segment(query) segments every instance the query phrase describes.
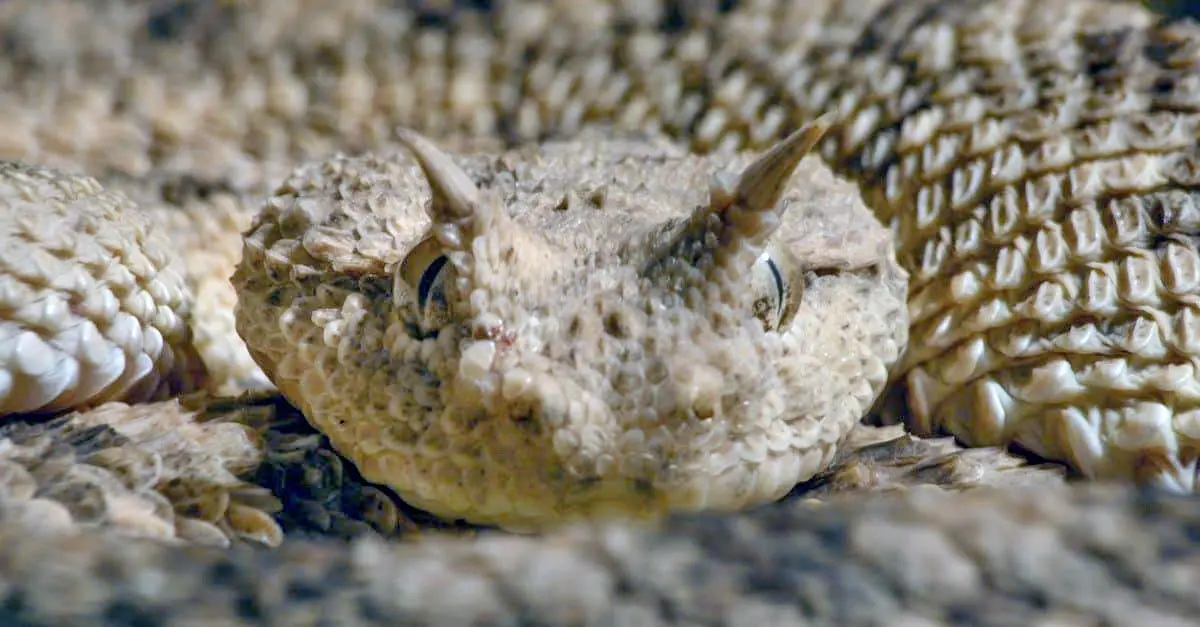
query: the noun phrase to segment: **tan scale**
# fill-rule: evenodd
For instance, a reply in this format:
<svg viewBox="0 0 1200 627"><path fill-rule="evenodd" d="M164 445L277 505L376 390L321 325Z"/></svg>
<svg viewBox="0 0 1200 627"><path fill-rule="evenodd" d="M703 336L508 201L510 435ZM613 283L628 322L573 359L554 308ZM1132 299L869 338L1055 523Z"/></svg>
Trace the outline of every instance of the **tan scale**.
<svg viewBox="0 0 1200 627"><path fill-rule="evenodd" d="M185 279L196 301L191 328L193 333L192 342L206 369L205 389L220 395L232 396L247 391L270 390L273 386L253 360L236 331L233 312L238 296L229 280L241 255L241 233L248 228L258 208L260 192L231 189L182 176L164 176L135 178L114 177L107 182L109 188L126 194L154 221L159 230L166 235L181 258Z"/></svg>
<svg viewBox="0 0 1200 627"><path fill-rule="evenodd" d="M282 540L282 531L272 515L280 510L279 500L267 490L243 479L264 461L259 427L269 409L250 404L220 403L202 394L153 403L128 404L111 401L87 412L70 413L49 422L34 424L9 423L0 427L0 500L19 512L27 524L61 532L97 528L131 537L222 547L241 541L276 547Z"/></svg>
<svg viewBox="0 0 1200 627"><path fill-rule="evenodd" d="M823 129L815 125L748 165L744 156L725 167L660 146L597 140L458 162L419 135L404 136L419 165L403 151L333 160L300 169L278 189L247 234L245 254L233 281L239 291L238 326L252 353L281 390L372 480L392 486L406 502L445 518L522 529L595 515L655 516L669 509L732 509L776 499L829 464L841 439L874 402L903 343L904 276L888 257L868 248L857 278L826 279L810 272L840 268L812 261L802 228L840 220L819 203L840 189L816 163L797 164ZM784 282L804 287L800 300L765 326L753 302L777 287L751 280L771 240L798 258ZM437 242L446 275L425 295L422 272L404 271L406 263L438 274L422 240ZM605 188L600 205L552 201L573 194L585 197L595 185ZM430 328L427 298L444 300Z"/></svg>
<svg viewBox="0 0 1200 627"><path fill-rule="evenodd" d="M0 340L0 415L51 412L113 400L140 401L160 399L193 390L204 381L205 370L192 344L191 320L195 301L183 280L184 268L161 233L124 194L108 192L95 179L32 165L0 163Z"/></svg>
<svg viewBox="0 0 1200 627"><path fill-rule="evenodd" d="M1078 39L1075 33L1116 21L1145 26L1145 13L1086 3L1015 4L1002 10L960 16L962 24L949 32L959 41L956 51L935 51L927 65L946 65L939 55L954 54L955 79L936 78L936 88L973 82L976 88L933 104L912 117L894 115L877 120L870 131L839 146L842 163L871 154L856 146L893 141L898 149L890 165L864 168L860 187L882 219L894 221L900 262L911 271L911 346L896 372L904 386L908 424L921 434L948 431L970 446L1015 443L1044 457L1063 460L1087 477L1133 479L1187 492L1194 488L1200 431L1195 423L1200 377L1196 370L1194 275L1197 270L1193 196L1187 190L1194 182L1196 109L1165 104L1174 94L1149 91L1154 79L1171 74L1169 56L1161 63L1139 55L1134 46L1170 40L1170 32L1135 31ZM1102 77L1081 74L1080 67L1107 59L1120 61ZM1049 23L1065 25L1055 30L1033 27ZM1025 104L1008 102L1024 90ZM897 137L892 121L903 121Z"/></svg>
<svg viewBox="0 0 1200 627"><path fill-rule="evenodd" d="M477 142L491 147L559 135L582 142L562 152L598 150L589 129L667 135L682 152L714 153L706 163L743 166L803 125L832 112L834 125L817 150L838 175L856 182L862 201L895 235L897 260L910 276L911 341L891 372L889 413L919 433L950 432L967 444L1017 444L1068 464L1086 476L1149 482L1188 492L1195 488L1195 309L1191 296L1197 258L1192 191L1200 78L1195 67L1200 33L1190 22L1163 23L1138 3L1100 0L858 1L679 3L674 16L664 3L597 0L505 3L488 15L469 10L424 16L385 0L270 0L198 4L189 12L169 3L115 0L86 10L75 0L12 1L0 5L5 54L0 60L0 112L9 131L0 142L0 157L55 167L54 180L74 181L78 171L117 191L128 176L143 182L183 174L221 183L255 207L296 167L287 184L320 191L336 164L407 169L409 221L386 241L371 238L348 254L339 228L323 231L310 242L343 280L357 279L361 258L370 258L369 272L390 277L377 287L395 297L395 265L424 234L424 179L396 144L395 128L413 128L477 170L489 159L456 148ZM245 365L248 352L229 331L229 251L216 245L209 291L202 267L178 272L181 297L169 297L176 327L194 324L192 344L214 376L202 384L187 370L144 378L144 387L177 391L220 383ZM21 388L54 409L84 408L112 398L106 388L51 399L70 365ZM358 349L340 339L348 309L324 308L314 320L263 322L271 334L319 323L345 359ZM630 174L633 185L669 184L673 210L685 212L707 201L706 182L647 181L648 165ZM866 392L843 408L844 394L802 381L789 395L808 395L832 417L867 409ZM233 228L218 200L211 216L200 202L167 222L196 220L196 233ZM295 249L266 255L286 275L321 270ZM596 188L573 180L577 193L548 196L546 206L586 209ZM569 263L547 254L526 298L535 300L556 282L539 280ZM89 201L68 205L82 215L116 197L87 182ZM161 257L168 266L190 258L193 242L184 237ZM327 360L315 372L340 386L353 378ZM739 298L762 290L755 257ZM430 498L465 503L451 470L447 496ZM836 449L845 429L810 435ZM54 207L54 190L32 195L31 206ZM353 447L383 447L373 434L354 435ZM819 254L836 257L846 243L830 237ZM132 204L113 200L123 208L119 223L140 221ZM821 294L805 287L795 319ZM823 198L837 219L858 220L841 205ZM596 470L612 461L595 454L579 467ZM690 205L677 202L682 190L701 195ZM404 388L428 402L428 387ZM136 203L160 216L153 198ZM4 409L5 422L29 419ZM25 267L9 261L3 277ZM329 189L328 197L364 192ZM441 232L443 245L462 235ZM362 408L362 398L337 401ZM874 380L867 370L846 375Z"/></svg>

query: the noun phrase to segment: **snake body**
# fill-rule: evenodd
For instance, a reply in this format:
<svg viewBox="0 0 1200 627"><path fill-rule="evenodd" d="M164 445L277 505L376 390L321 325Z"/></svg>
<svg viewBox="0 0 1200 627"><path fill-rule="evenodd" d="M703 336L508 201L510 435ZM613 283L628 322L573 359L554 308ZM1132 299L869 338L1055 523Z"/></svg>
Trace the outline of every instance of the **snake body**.
<svg viewBox="0 0 1200 627"><path fill-rule="evenodd" d="M1200 440L1196 220L1197 30L1189 21L1163 20L1136 3L1096 0L886 0L790 2L500 2L475 5L267 0L249 3L54 0L0 5L4 134L0 178L0 411L10 420L110 402L159 401L200 389L232 391L274 385L365 474L434 513L521 528L615 509L624 514L744 506L773 500L829 464L840 443L889 383L877 409L919 434L949 433L968 446L1014 446L1067 465L1083 476L1192 492ZM791 185L760 203L754 186L719 185L671 206L663 198L697 192L697 180L724 168L751 180L756 160L786 146L806 124L829 125L813 149L894 235L894 252L885 248L859 279L854 309L843 328L812 326L803 304L824 297L819 276L782 333L750 314L749 269L778 234L804 228L785 207L823 174L812 159L768 180ZM589 177L605 178L618 208L656 202L584 244L547 220L519 185L556 176L570 181L528 193L564 197ZM407 254L429 233L460 277L445 291L450 313L470 322L431 335L398 288ZM1080 512L1101 511L1133 529L1146 517L1185 525L1189 505L1149 506L1118 490L1100 498L1054 492L1071 514L1031 518L1058 531ZM651 544L674 533L701 533L683 523L678 529L553 535L546 542L596 543L600 561L622 554L623 532ZM458 156L565 138L578 140L538 167L505 168L504 158ZM940 528L935 514L904 514L902 499L876 506L838 505L830 516L882 516L882 525ZM653 169L654 150L615 148L629 134L671 139L686 175ZM650 373L617 368L665 347L669 400L651 398ZM517 557L541 549L523 538L444 554L446 572L508 545ZM847 372L779 357L812 354L828 341ZM655 431L616 423L650 406L662 440L640 449ZM28 553L0 553L9 580L44 558ZM170 564L186 550L138 544L136 555ZM981 491L972 503L997 513L1019 498ZM233 565L278 573L276 558L237 554ZM549 571L526 572L517 580L555 597ZM379 614L429 620L417 599ZM713 518L733 528L771 517L761 511ZM571 312L577 324L550 331L529 326ZM610 173L622 162L644 177L626 184ZM113 591L112 607L158 603ZM116 549L89 535L89 557ZM30 615L50 616L50 607L29 601ZM224 342L235 323L247 344ZM688 183L647 191L673 175ZM898 303L907 293L907 329Z"/></svg>

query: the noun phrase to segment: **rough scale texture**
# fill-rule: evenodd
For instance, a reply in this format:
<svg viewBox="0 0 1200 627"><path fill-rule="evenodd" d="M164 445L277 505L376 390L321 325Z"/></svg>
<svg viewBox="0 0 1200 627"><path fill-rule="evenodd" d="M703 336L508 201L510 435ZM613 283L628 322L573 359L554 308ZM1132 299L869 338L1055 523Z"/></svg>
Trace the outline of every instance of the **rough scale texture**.
<svg viewBox="0 0 1200 627"><path fill-rule="evenodd" d="M248 477L265 462L258 429L265 419L252 420L239 414L263 414L269 410L250 404L212 402L203 396L135 405L113 402L85 412L73 413L39 424L16 423L0 426L0 499L20 508L27 523L40 528L67 531L77 528L114 530L128 536L227 546L231 539L241 538L278 546L283 534L271 515L282 509L278 499L266 489L237 477Z"/></svg>
<svg viewBox="0 0 1200 627"><path fill-rule="evenodd" d="M124 196L108 192L93 178L25 164L2 163L0 171L0 415L59 411L115 399L143 402L193 390L204 375L203 365L194 348L191 327L195 299L183 281L184 266L171 251L163 233Z"/></svg>
<svg viewBox="0 0 1200 627"><path fill-rule="evenodd" d="M874 403L905 341L905 275L895 266L884 230L847 227L871 219L849 186L809 159L793 177L778 203L789 208L773 240L789 257L778 261L785 282L804 292L792 317L771 329L755 316L753 301L771 299L775 283L760 288L747 273L735 273L728 288L718 278L647 275L646 267L670 262L697 206L707 211L715 163L660 144L624 143L594 138L464 162L469 177L484 182L482 206L503 216L485 224L444 289L451 302L451 281L467 281L462 303L448 302L448 320L424 320L417 296L423 276L404 278L405 257L430 232L429 187L415 162L401 153L342 158L301 168L281 185L247 232L243 261L236 274L239 331L272 380L372 480L391 485L409 503L446 518L518 528L601 514L656 515L667 509L734 508L774 500L827 466L848 431ZM748 155L719 166L736 174L746 168ZM747 270L763 265L757 248L743 261ZM431 263L414 255L418 271Z"/></svg>
<svg viewBox="0 0 1200 627"><path fill-rule="evenodd" d="M852 122L826 154L861 181L867 203L898 232L900 262L911 271L911 347L899 368L910 424L918 433L945 429L970 445L1015 443L1044 457L1066 461L1086 476L1131 479L1185 492L1194 489L1197 456L1200 329L1194 296L1200 276L1196 239L1196 123L1194 26L1186 23L1146 29L1148 14L1094 3L986 3L961 12L956 24L916 19L912 36L895 45L904 61L887 59L889 45L855 60L851 70L884 77L875 93L846 89L837 104ZM823 107L833 102L814 97L808 106Z"/></svg>
<svg viewBox="0 0 1200 627"><path fill-rule="evenodd" d="M816 507L793 503L736 516L706 515L678 518L644 531L624 524L579 527L534 539L489 534L470 541L431 538L416 544L388 545L370 537L347 543L287 544L275 552L170 548L91 534L50 540L0 522L0 621L31 626L72 624L97 626L210 624L235 625L578 625L819 625L840 626L947 625L1014 626L1035 625L1195 625L1200 608L1195 592L1200 556L1193 531L1200 522L1200 500L1097 486L1069 489L979 490L961 494L914 492L862 501L861 495Z"/></svg>
<svg viewBox="0 0 1200 627"><path fill-rule="evenodd" d="M252 358L235 330L234 309L238 296L229 280L241 256L242 241L241 233L247 229L261 201L260 196L248 190L236 190L227 185L199 180L186 174L168 174L144 177L114 176L105 181L108 188L126 195L146 213L166 236L181 259L185 279L195 299L192 315L192 343L206 367L205 388L218 394L233 395L243 391L271 389L272 385Z"/></svg>
<svg viewBox="0 0 1200 627"><path fill-rule="evenodd" d="M295 165L353 161L332 153L395 155L394 127L415 127L449 148L471 135L493 145L579 133L588 127L667 134L697 153L766 148L825 110L838 116L820 153L837 172L857 182L864 202L895 234L899 262L910 274L911 347L897 368L884 414L921 433L949 431L968 444L1014 444L1068 464L1085 477L1133 480L1181 491L1194 490L1197 455L1195 285L1200 272L1195 203L1199 30L1190 22L1163 22L1135 3L1098 0L870 0L620 3L602 1L473 3L289 0L243 2L45 0L0 3L2 137L0 155L58 168L52 179L67 182L85 171L115 188L191 176L229 191L242 217ZM975 492L928 502L911 493L797 514L786 505L750 514L687 519L647 536L622 526L641 565L670 564L680 542L710 580L680 580L672 592L655 592L654 579L562 587L554 551L593 556L606 531L537 539L491 539L511 551L499 566L531 565L525 579L481 568L502 549L486 542L400 548L388 577L361 576L332 591L329 613L352 608L373 621L388 613L358 595L407 573L414 596L381 593L430 622L455 620L454 608L423 591L422 562L467 584L495 576L465 608L487 614L499 598L517 623L564 612L579 618L575 594L651 595L632 603L634 615L676 624L726 598L731 619L809 615L844 623L987 623L1183 621L1196 614L1183 590L1194 589L1194 501L1075 489L1064 492ZM209 603L227 590L200 575L238 574L268 585L321 559L347 559L337 548L300 544L284 554L196 553L82 535L77 560L110 553L94 570L72 569L63 540L32 536L20 513L38 498L27 492L2 502L13 541L0 542L5 610L31 621L56 611L121 622L139 607L267 620L290 611L275 587L258 599ZM235 340L222 349L200 340L198 350L215 376L201 381L194 369L163 380L160 369L130 388L179 391L203 384L226 392L262 384ZM783 608L764 605L755 590L777 590L804 581L820 592L793 594ZM179 575L179 586L155 587L156 568L121 567L125 555ZM1049 503L1061 513L992 528L1036 503ZM149 576L128 588L105 588L96 572ZM946 542L962 543L970 560L996 560L977 578ZM300 501L317 531L331 498ZM28 389L50 404L60 369ZM841 540L877 536L887 560ZM130 204L87 183L93 206ZM962 576L912 597L911 588L952 571ZM789 529L737 541L741 532L777 523ZM387 528L393 515L376 507L372 528ZM130 211L114 216L120 229L143 222ZM111 487L153 502L158 490ZM125 514L100 523L117 527L146 518ZM53 330L16 326L45 344ZM282 590L323 598L304 582ZM60 457L90 466L85 448ZM205 571L206 559L244 561ZM214 267L232 267L218 243ZM190 323L184 296L172 313ZM35 450L54 437L52 428L34 438ZM816 581L804 578L812 563L824 564ZM727 597L714 594L721 582L735 581ZM193 270L185 279L196 289L205 276ZM325 610L295 605L311 620ZM747 549L741 562L719 551ZM907 600L908 617L887 599ZM31 358L21 352L6 375ZM259 354L268 371L281 360ZM87 584L55 587L77 575ZM720 579L728 567L744 579ZM133 447L162 447L152 438Z"/></svg>
<svg viewBox="0 0 1200 627"><path fill-rule="evenodd" d="M101 21L84 19L82 4L62 1L5 5L12 52L6 61L7 104L28 136L3 154L99 172L185 171L241 189L259 189L282 164L390 145L399 123L440 138L474 135L509 141L576 132L597 124L681 136L697 151L768 146L800 122L832 108L841 121L822 151L834 168L858 181L867 205L897 232L899 260L911 273L912 349L896 371L901 414L921 434L945 429L971 445L1014 443L1094 477L1125 477L1190 491L1195 471L1193 310L1186 297L1196 266L1188 177L1192 140L1190 23L1156 25L1154 15L1132 3L1074 1L740 3L725 5L503 3L490 15L475 9L404 8L382 3L107 3Z"/></svg>

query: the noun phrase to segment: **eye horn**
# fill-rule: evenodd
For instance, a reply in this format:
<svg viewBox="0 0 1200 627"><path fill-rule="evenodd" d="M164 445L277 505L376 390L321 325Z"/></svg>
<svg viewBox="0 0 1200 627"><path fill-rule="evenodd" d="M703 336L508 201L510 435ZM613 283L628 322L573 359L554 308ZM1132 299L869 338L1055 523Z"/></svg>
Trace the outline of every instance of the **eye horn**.
<svg viewBox="0 0 1200 627"><path fill-rule="evenodd" d="M753 306L755 315L763 324L765 330L778 331L788 325L798 309L803 293L803 279L797 275L798 265L790 255L779 247L772 245L757 258L751 272L751 288L754 294Z"/></svg>
<svg viewBox="0 0 1200 627"><path fill-rule="evenodd" d="M446 294L446 285L452 270L447 258L442 252L435 238L431 236L421 241L408 255L399 268L398 277L415 297L418 315L418 325L423 334L433 335L450 321L451 314Z"/></svg>

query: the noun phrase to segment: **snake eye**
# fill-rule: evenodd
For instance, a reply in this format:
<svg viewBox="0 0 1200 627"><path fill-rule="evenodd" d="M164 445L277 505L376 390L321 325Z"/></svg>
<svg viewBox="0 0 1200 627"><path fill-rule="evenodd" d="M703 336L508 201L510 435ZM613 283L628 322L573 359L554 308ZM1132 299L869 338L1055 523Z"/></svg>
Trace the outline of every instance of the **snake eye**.
<svg viewBox="0 0 1200 627"><path fill-rule="evenodd" d="M412 250L402 263L399 272L399 277L415 297L418 315L418 325L423 334L433 335L450 320L451 314L445 291L452 268L433 237L426 237Z"/></svg>
<svg viewBox="0 0 1200 627"><path fill-rule="evenodd" d="M803 281L796 276L796 266L789 254L772 245L755 261L751 274L751 287L755 296L753 303L754 313L768 331L777 331L787 326L798 309L803 290Z"/></svg>

